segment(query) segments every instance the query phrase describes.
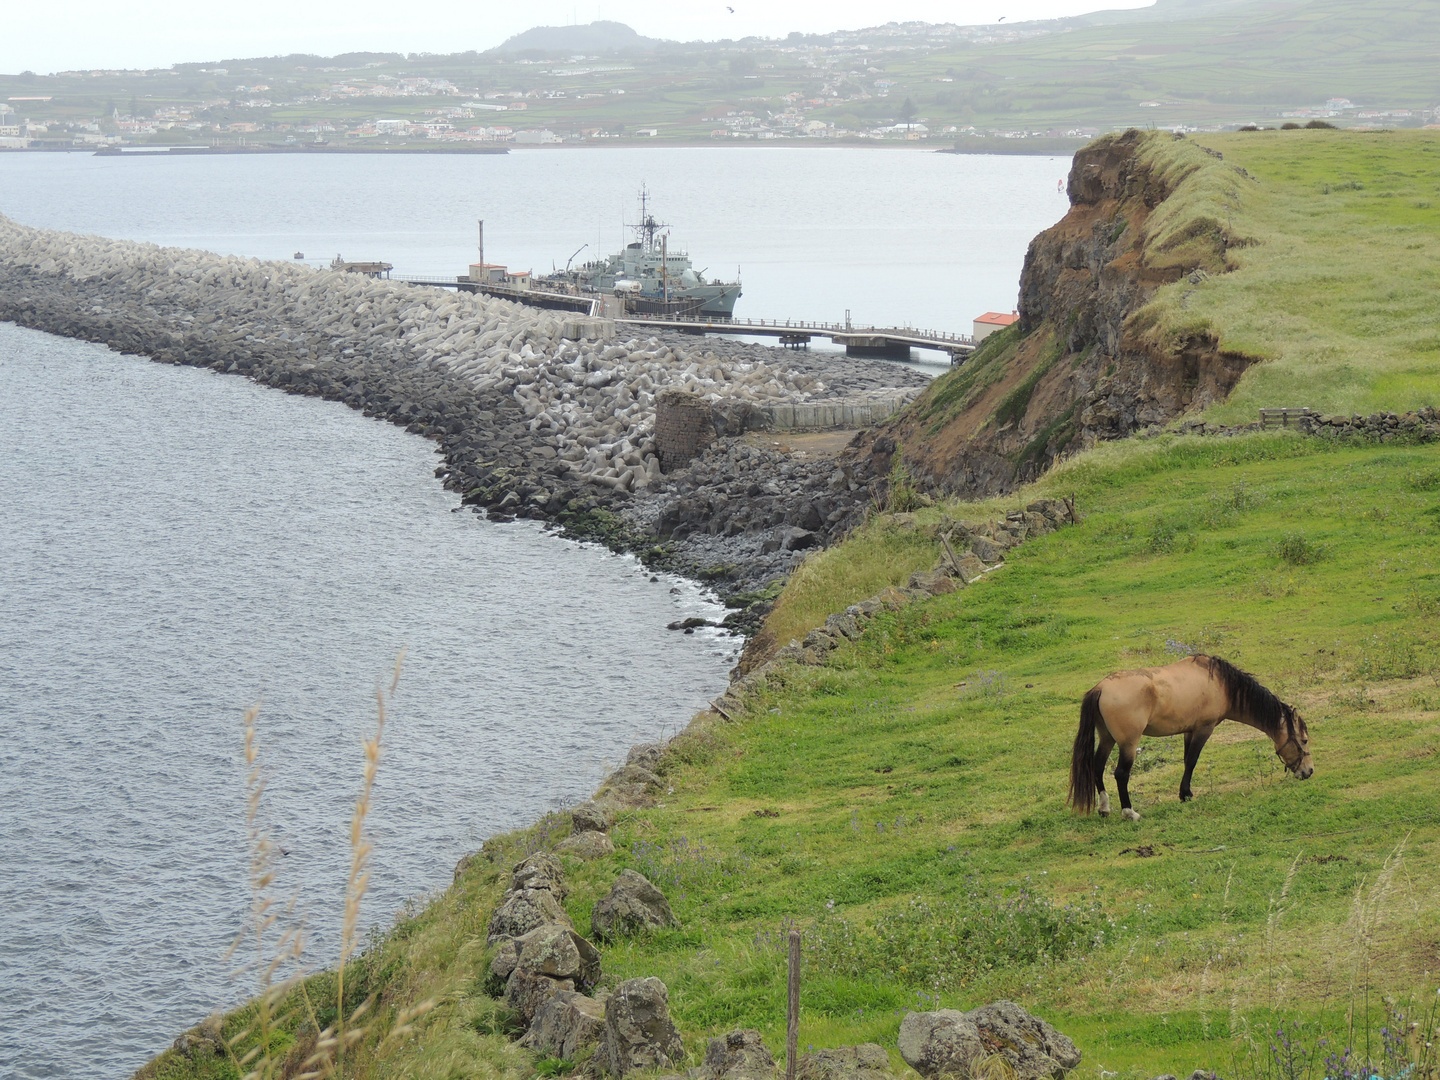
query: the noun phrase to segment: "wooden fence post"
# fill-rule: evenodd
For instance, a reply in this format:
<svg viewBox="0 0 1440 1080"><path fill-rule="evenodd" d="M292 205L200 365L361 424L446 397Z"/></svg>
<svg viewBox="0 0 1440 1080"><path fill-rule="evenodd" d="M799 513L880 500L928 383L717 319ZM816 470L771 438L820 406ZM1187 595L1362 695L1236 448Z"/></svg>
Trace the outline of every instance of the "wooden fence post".
<svg viewBox="0 0 1440 1080"><path fill-rule="evenodd" d="M795 1080L797 1067L800 984L801 934L797 929L789 932L788 995L786 1057L786 1080Z"/></svg>

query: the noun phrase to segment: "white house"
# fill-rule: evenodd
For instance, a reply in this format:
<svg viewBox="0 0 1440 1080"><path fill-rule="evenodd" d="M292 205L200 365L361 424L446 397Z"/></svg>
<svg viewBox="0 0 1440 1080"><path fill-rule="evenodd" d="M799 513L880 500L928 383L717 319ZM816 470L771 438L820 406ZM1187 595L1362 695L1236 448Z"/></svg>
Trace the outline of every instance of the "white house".
<svg viewBox="0 0 1440 1080"><path fill-rule="evenodd" d="M1018 312L1007 313L987 312L975 318L973 322L973 339L977 344L990 335L1009 326L1018 321Z"/></svg>

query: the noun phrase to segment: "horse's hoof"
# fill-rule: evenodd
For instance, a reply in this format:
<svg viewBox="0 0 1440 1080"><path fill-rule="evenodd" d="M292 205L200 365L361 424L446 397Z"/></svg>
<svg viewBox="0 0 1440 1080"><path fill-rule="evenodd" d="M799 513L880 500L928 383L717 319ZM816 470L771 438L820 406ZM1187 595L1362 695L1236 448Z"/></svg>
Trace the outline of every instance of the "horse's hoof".
<svg viewBox="0 0 1440 1080"><path fill-rule="evenodd" d="M1188 802L1193 800L1193 794L1187 793L1182 793L1179 797L1180 801L1188 803Z"/></svg>
<svg viewBox="0 0 1440 1080"><path fill-rule="evenodd" d="M1107 807L1107 809L1101 809L1097 811L1098 815L1103 818L1108 818L1110 815L1110 811Z"/></svg>
<svg viewBox="0 0 1440 1080"><path fill-rule="evenodd" d="M1131 821L1138 822L1141 816L1138 812L1130 808L1124 808L1122 811L1122 817Z"/></svg>

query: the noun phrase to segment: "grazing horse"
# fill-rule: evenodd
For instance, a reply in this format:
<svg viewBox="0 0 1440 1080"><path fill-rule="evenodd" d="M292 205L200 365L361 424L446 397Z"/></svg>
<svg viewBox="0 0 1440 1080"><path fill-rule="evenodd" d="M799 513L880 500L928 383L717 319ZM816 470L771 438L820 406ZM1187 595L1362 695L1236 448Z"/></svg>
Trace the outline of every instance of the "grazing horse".
<svg viewBox="0 0 1440 1080"><path fill-rule="evenodd" d="M1084 696L1072 756L1069 803L1078 814L1097 809L1103 817L1111 812L1102 774L1113 746L1119 745L1119 754L1114 774L1124 817L1135 822L1141 817L1132 806L1127 784L1141 737L1185 736L1185 767L1180 786L1180 801L1192 799L1191 778L1203 746L1221 721L1230 719L1258 729L1273 739L1276 753L1289 772L1304 780L1313 774L1306 722L1293 707L1283 702L1250 675L1217 656L1194 655L1171 665L1110 674Z"/></svg>

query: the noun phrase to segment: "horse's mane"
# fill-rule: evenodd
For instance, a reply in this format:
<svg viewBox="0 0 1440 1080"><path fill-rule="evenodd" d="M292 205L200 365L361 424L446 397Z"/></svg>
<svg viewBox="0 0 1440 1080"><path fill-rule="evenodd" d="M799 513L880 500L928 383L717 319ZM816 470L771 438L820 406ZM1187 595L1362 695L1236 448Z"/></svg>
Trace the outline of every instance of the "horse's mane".
<svg viewBox="0 0 1440 1080"><path fill-rule="evenodd" d="M1208 667L1211 677L1220 682L1228 698L1230 710L1247 714L1268 735L1273 737L1280 733L1282 725L1293 725L1293 709L1281 701L1252 675L1218 657L1197 655L1195 659Z"/></svg>

